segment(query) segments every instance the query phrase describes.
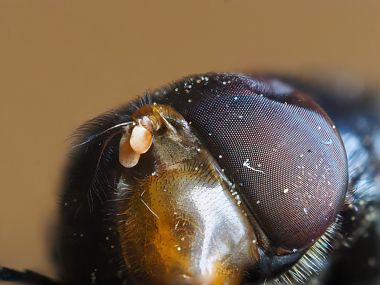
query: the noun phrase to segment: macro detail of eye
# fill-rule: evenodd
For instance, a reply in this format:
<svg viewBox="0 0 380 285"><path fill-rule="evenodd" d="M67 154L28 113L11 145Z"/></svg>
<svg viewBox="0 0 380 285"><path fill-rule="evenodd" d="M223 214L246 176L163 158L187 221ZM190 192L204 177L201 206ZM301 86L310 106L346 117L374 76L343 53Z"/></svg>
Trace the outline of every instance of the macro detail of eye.
<svg viewBox="0 0 380 285"><path fill-rule="evenodd" d="M334 259L344 255L343 247L350 248L373 223L378 197L375 180L380 165L377 157L369 156L374 142L367 138L374 132L368 120L362 117L353 123L342 115L328 96L320 98L317 92L275 77L212 73L189 77L94 119L79 129L68 164L62 191L59 228L55 255L63 284L211 284L247 285L252 284L320 284L335 284L328 272L337 268ZM328 110L333 120L314 99L318 99ZM358 139L359 128L367 140ZM353 111L350 118L357 116Z"/></svg>
<svg viewBox="0 0 380 285"><path fill-rule="evenodd" d="M257 80L246 77L233 77L219 78L222 84L209 81L209 86L198 93L196 83L189 85L182 91L188 99L183 101L173 98L173 104L192 124L220 166L238 188L239 193L260 225L273 245L284 250L302 249L312 243L325 232L327 228L336 218L337 212L341 210L347 187L347 164L345 151L340 137L335 127L324 111L307 96L275 80Z"/></svg>

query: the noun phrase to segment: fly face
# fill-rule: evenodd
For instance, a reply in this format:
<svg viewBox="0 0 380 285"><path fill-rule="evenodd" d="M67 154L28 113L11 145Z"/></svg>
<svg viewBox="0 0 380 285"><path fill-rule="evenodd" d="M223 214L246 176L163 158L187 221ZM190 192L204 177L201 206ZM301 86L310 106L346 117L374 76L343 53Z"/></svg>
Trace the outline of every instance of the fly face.
<svg viewBox="0 0 380 285"><path fill-rule="evenodd" d="M60 229L57 254L63 282L69 284L306 284L311 281L320 284L355 284L355 267L360 265L368 272L367 277L375 280L379 258L377 214L379 199L379 156L376 141L380 135L377 114L362 98L350 99L332 97L312 85L287 79L259 78L236 74L207 74L190 77L91 121L79 130L67 171L62 194Z"/></svg>

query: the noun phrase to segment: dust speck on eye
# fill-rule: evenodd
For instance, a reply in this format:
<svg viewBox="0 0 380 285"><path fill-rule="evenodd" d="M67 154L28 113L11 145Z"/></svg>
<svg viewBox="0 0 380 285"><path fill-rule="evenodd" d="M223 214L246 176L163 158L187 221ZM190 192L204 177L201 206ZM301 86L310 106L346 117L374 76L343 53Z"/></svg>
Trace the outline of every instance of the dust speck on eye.
<svg viewBox="0 0 380 285"><path fill-rule="evenodd" d="M91 272L91 277L90 275L91 281L92 284L96 284L96 272L94 269L94 272Z"/></svg>
<svg viewBox="0 0 380 285"><path fill-rule="evenodd" d="M188 103L191 103L193 101L190 99L188 99Z"/></svg>
<svg viewBox="0 0 380 285"><path fill-rule="evenodd" d="M286 187L283 191L284 194L288 193L289 191L288 187L287 189Z"/></svg>
<svg viewBox="0 0 380 285"><path fill-rule="evenodd" d="M303 210L306 215L308 214L308 210L309 209L305 208Z"/></svg>
<svg viewBox="0 0 380 285"><path fill-rule="evenodd" d="M376 259L373 257L372 257L368 259L368 265L371 267L375 267L376 265Z"/></svg>

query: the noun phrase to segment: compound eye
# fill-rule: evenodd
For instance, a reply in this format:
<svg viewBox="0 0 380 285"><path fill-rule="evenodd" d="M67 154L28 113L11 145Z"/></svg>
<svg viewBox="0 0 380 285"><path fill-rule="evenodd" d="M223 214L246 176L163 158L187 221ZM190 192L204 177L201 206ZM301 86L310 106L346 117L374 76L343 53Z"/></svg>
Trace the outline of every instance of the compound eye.
<svg viewBox="0 0 380 285"><path fill-rule="evenodd" d="M239 75L216 75L207 79L207 84L189 82L187 86L192 85L190 91L184 93L185 99L179 100L174 98L172 104L192 125L197 131L207 147L229 178L236 184L248 207L273 246L290 250L306 248L319 238L334 221L342 207L346 193L348 176L346 153L340 136L332 121L319 105L306 95L277 80L267 79L261 80Z"/></svg>

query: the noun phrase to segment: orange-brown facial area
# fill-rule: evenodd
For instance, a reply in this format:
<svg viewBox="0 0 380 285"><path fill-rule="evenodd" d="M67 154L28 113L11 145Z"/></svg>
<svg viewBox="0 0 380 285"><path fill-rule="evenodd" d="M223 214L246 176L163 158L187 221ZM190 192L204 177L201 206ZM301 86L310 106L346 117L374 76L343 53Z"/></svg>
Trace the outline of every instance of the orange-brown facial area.
<svg viewBox="0 0 380 285"><path fill-rule="evenodd" d="M128 191L128 198L121 201L120 210L121 219L118 229L122 250L122 255L127 268L137 284L240 284L244 270L258 260L258 253L255 245L256 237L241 201L231 185L223 176L208 153L194 137L187 127L161 126L159 134L153 132L154 141L147 155L151 155L156 163L153 173L140 179L131 180L127 171L119 181L119 191Z"/></svg>

